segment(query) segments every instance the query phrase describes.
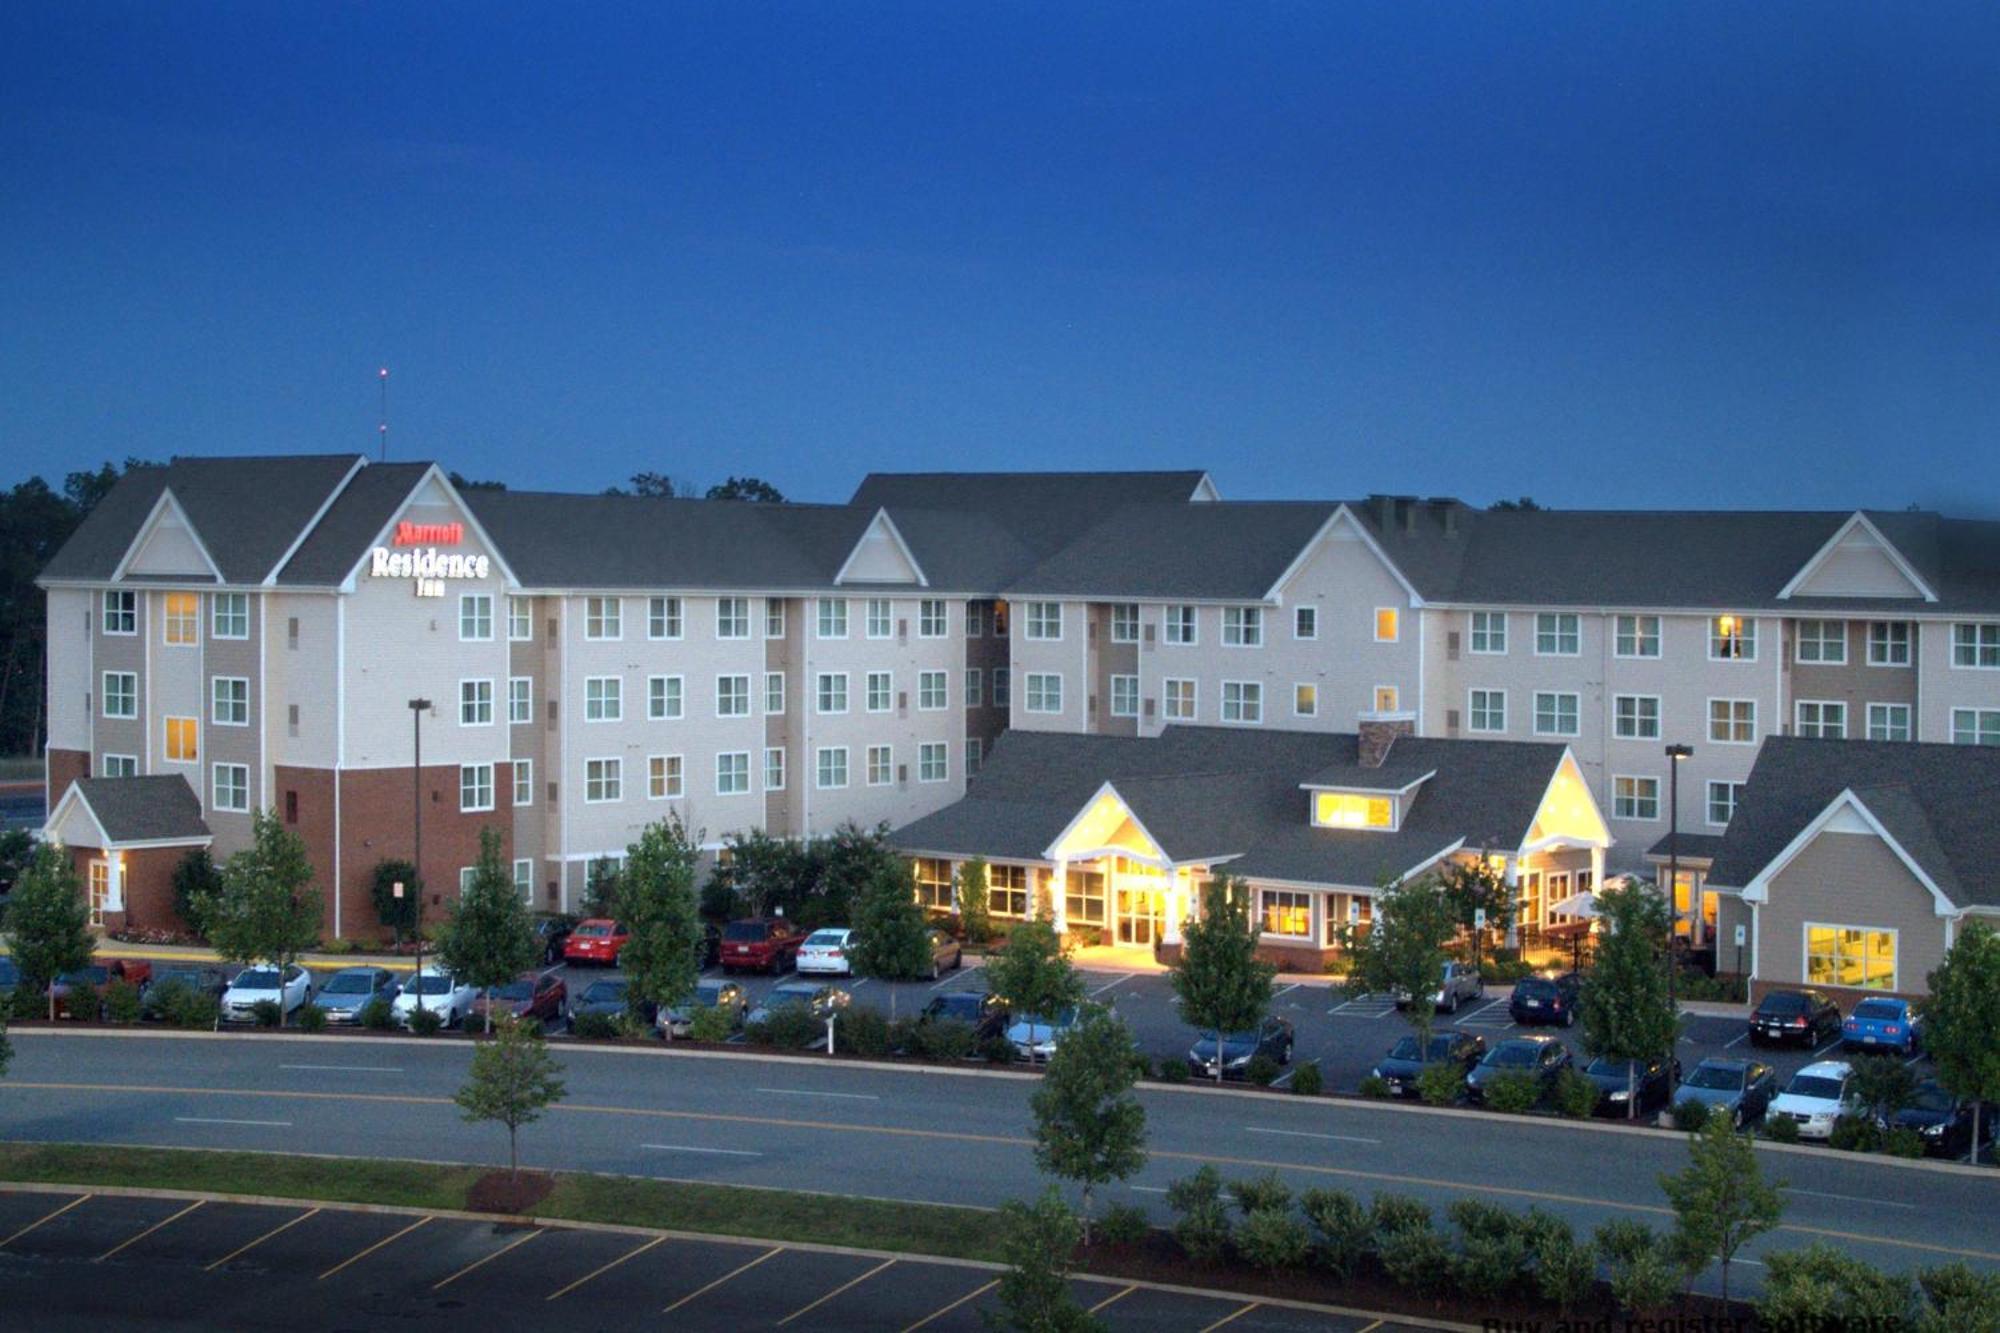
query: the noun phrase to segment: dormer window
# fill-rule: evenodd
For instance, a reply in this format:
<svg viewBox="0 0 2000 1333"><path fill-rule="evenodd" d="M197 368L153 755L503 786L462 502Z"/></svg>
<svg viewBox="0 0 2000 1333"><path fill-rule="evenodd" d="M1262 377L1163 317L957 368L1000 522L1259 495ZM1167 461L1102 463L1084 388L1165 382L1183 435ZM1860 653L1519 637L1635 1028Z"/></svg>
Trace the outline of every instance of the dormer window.
<svg viewBox="0 0 2000 1333"><path fill-rule="evenodd" d="M1321 791L1313 794L1313 824L1331 828L1393 830L1396 826L1396 801L1390 796Z"/></svg>

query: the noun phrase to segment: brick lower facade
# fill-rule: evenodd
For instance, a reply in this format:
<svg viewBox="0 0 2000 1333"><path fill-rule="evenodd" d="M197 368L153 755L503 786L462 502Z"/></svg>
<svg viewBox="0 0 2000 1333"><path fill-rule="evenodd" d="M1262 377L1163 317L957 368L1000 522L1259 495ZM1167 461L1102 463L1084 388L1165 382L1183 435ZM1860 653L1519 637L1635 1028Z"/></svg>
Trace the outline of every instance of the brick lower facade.
<svg viewBox="0 0 2000 1333"><path fill-rule="evenodd" d="M339 920L335 922L331 872L324 880L329 929L343 937L378 938L386 934L373 907L372 888L375 867L384 860L411 860L414 852L414 803L418 798L410 768L347 770L340 774L340 865ZM495 810L468 814L459 810L459 768L455 765L425 766L421 785L423 861L419 871L427 889L423 911L426 922L437 920L456 895L460 869L478 862L481 830L491 828L500 835L502 860L512 862L511 766L495 765Z"/></svg>
<svg viewBox="0 0 2000 1333"><path fill-rule="evenodd" d="M174 909L173 882L174 870L192 849L184 847L144 848L123 853L123 911L103 912L103 927L108 933L128 929L183 931L187 928ZM88 893L91 864L105 856L99 849L79 846L67 849L79 884Z"/></svg>
<svg viewBox="0 0 2000 1333"><path fill-rule="evenodd" d="M46 753L46 808L52 813L73 782L79 779L91 776L91 755L85 751L50 748Z"/></svg>

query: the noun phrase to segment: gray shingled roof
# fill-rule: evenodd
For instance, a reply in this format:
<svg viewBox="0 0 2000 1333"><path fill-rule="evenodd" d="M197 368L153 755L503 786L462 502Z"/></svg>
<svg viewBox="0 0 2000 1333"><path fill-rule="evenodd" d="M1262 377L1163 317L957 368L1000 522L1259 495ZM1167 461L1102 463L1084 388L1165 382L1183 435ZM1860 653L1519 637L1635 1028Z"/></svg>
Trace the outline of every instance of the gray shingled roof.
<svg viewBox="0 0 2000 1333"><path fill-rule="evenodd" d="M1135 598L1260 599L1270 590L1337 508L1336 502L1218 502L1195 504L1126 504L1105 515L1064 547L1021 576L1008 589L1010 595L1086 595Z"/></svg>
<svg viewBox="0 0 2000 1333"><path fill-rule="evenodd" d="M123 845L135 842L208 838L211 833L203 818L200 799L182 776L170 774L119 778L83 778L74 783L110 842Z"/></svg>
<svg viewBox="0 0 2000 1333"><path fill-rule="evenodd" d="M872 510L878 507L965 511L983 514L1041 557L1049 555L1100 520L1109 511L1131 503L1186 504L1207 473L1193 470L1146 472L869 473L858 486L849 503Z"/></svg>
<svg viewBox="0 0 2000 1333"><path fill-rule="evenodd" d="M360 470L278 575L282 584L322 587L336 586L356 567L431 465L422 462L373 464Z"/></svg>
<svg viewBox="0 0 2000 1333"><path fill-rule="evenodd" d="M1036 860L1107 780L1176 861L1234 856L1230 870L1252 877L1366 887L1436 857L1454 844L1516 846L1524 838L1565 750L1561 745L1400 737L1391 753L1437 775L1420 788L1399 830L1393 833L1314 828L1301 782L1316 772L1355 765L1356 736L1201 727L1170 727L1157 738L1147 739L1009 731L1001 736L960 802L895 830L890 841L909 852Z"/></svg>
<svg viewBox="0 0 2000 1333"><path fill-rule="evenodd" d="M1712 860L1719 852L1724 835L1677 832L1665 835L1647 849L1647 858L1667 859L1670 855L1681 859Z"/></svg>
<svg viewBox="0 0 2000 1333"><path fill-rule="evenodd" d="M1957 906L2000 906L2000 789L2000 747L1828 740L1775 737L1765 739L1708 877L1717 886L1741 888L1762 871L1845 790L1851 790Z"/></svg>

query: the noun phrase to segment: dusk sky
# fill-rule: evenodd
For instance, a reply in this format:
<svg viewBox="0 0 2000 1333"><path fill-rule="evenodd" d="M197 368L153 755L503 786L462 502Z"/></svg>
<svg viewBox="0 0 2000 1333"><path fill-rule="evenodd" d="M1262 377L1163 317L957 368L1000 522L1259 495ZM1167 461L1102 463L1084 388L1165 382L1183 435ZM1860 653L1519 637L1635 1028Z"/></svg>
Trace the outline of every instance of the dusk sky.
<svg viewBox="0 0 2000 1333"><path fill-rule="evenodd" d="M374 451L378 366L391 366L391 458L425 457L521 488L598 490L643 468L703 482L754 473L798 499L842 500L866 470L1209 467L1227 497L1346 496L1381 490L1604 508L1932 506L2000 513L2000 7L1992 4L910 4L103 4L48 1L0 8L0 484L139 454Z"/></svg>

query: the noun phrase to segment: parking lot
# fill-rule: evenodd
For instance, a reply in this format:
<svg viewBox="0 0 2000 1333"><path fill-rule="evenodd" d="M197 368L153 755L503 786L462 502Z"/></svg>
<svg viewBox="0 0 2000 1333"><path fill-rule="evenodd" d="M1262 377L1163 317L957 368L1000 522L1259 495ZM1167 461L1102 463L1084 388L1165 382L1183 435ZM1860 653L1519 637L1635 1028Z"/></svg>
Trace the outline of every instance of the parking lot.
<svg viewBox="0 0 2000 1333"><path fill-rule="evenodd" d="M29 1188L0 1190L0 1292L13 1329L58 1329L130 1326L208 1328L422 1326L447 1329L534 1325L551 1328L637 1327L666 1318L677 1329L897 1330L972 1333L995 1302L996 1270L981 1265L794 1245L508 1222L410 1212L89 1194ZM1398 1333L1421 1325L1089 1278L1073 1282L1077 1299L1117 1330L1199 1333L1227 1326L1234 1333Z"/></svg>

